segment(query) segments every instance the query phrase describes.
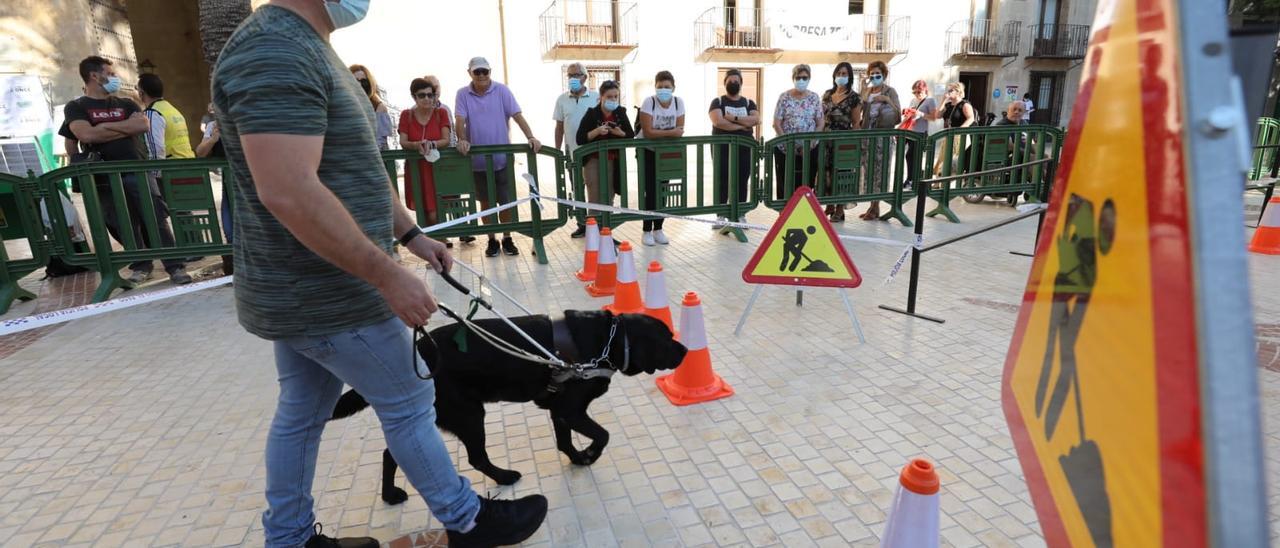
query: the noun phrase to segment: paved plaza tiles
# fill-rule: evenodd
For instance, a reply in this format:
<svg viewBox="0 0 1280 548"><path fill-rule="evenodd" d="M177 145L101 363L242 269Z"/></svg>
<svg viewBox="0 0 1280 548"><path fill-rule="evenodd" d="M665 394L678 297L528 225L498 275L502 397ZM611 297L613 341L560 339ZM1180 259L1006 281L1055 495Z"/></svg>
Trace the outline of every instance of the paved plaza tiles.
<svg viewBox="0 0 1280 548"><path fill-rule="evenodd" d="M1040 546L1044 544L1000 406L999 382L1030 260L1007 252L1031 250L1034 225L1024 221L925 255L920 311L947 319L939 325L879 310L876 305L905 302L906 271L888 286L880 286L900 249L856 243L849 250L867 282L852 292L868 341L859 345L835 289L807 290L803 308L795 307L792 289L767 287L739 338L732 331L751 290L738 275L755 246L740 244L697 223L670 221L670 247L637 247L637 266L662 260L673 304L686 289L701 294L714 367L737 391L731 398L687 407L673 407L648 378L615 377L611 390L592 405L591 413L613 436L602 458L590 467L573 466L556 450L547 414L530 404L488 405L489 452L496 463L525 473L520 483L502 488L468 467L461 444L446 434L449 449L478 492L504 497L544 493L552 506L545 524L527 546L875 546L900 469L910 457L924 456L937 462L941 478L941 532L944 546ZM0 546L254 546L262 544L263 450L276 394L270 344L245 333L235 321L231 288L221 287L0 341ZM323 438L314 489L317 517L328 534L372 535L398 546L444 544L424 503L417 495L401 506L387 506L378 497L383 436L371 411L329 425ZM580 265L582 243L561 229L548 240L549 266L538 265L521 237L522 256L484 259L479 245L454 250L538 313L600 306L570 274ZM1273 543L1280 537L1280 391L1280 258L1250 256L1258 330ZM928 221L931 240L1011 215L1009 207L989 203L956 206L964 224ZM866 223L851 215L838 232L908 240L908 230L890 223ZM59 307L59 300L16 305L6 318ZM445 302L462 306L461 296L437 280L432 282ZM48 295L61 280L42 282L31 276L23 284ZM761 208L748 217L752 222L770 223L776 215ZM621 236L638 242L638 222L620 229Z"/></svg>

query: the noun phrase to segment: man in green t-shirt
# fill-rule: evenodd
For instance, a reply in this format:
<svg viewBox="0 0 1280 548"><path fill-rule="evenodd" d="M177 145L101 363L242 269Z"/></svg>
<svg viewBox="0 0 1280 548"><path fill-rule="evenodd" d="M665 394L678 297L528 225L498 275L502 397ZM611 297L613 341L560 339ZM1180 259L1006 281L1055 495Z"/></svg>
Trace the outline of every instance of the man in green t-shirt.
<svg viewBox="0 0 1280 548"><path fill-rule="evenodd" d="M390 258L396 235L408 251L428 261L436 271L447 271L453 262L443 244L423 235L408 212L396 199L374 138L375 114L366 96L327 41L331 31L358 22L368 9L368 0L274 0L253 13L228 40L213 74L213 97L222 139L237 187L234 202L236 301L240 323L249 331L273 342L281 392L266 445L266 511L263 517L266 546L378 546L375 539L333 539L314 532L311 491L321 434L345 383L358 390L375 409L391 453L447 531L451 546L492 546L518 543L534 533L545 517L548 502L539 494L512 501L480 499L456 470L435 423L434 382L418 380L415 369L426 370L413 348L410 326L423 326L438 307L424 280Z"/></svg>

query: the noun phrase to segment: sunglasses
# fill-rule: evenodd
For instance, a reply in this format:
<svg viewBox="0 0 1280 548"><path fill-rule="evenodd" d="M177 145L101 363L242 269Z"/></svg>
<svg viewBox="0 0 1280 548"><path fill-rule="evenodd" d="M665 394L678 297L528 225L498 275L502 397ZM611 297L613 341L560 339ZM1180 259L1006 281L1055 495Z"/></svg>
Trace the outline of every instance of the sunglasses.
<svg viewBox="0 0 1280 548"><path fill-rule="evenodd" d="M586 75L585 74L577 73L576 74L572 73L567 75L569 76L567 77L582 79L586 77Z"/></svg>
<svg viewBox="0 0 1280 548"><path fill-rule="evenodd" d="M483 76L487 76L491 73L489 69L480 68L472 71L472 75Z"/></svg>
<svg viewBox="0 0 1280 548"><path fill-rule="evenodd" d="M437 95L434 93L420 92L413 95L418 99L434 99Z"/></svg>

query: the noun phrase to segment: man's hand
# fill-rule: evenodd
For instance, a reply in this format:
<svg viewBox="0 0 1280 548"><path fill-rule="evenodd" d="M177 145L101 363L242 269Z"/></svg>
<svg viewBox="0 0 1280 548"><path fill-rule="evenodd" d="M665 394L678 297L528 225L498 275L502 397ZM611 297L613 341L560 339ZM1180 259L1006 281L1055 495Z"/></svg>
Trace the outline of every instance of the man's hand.
<svg viewBox="0 0 1280 548"><path fill-rule="evenodd" d="M453 258L445 245L441 242L426 236L413 238L405 248L413 254L427 261L437 273L442 272L446 273L450 271L453 263Z"/></svg>
<svg viewBox="0 0 1280 548"><path fill-rule="evenodd" d="M411 327L425 326L438 307L435 298L424 281L407 268L398 267L381 283L375 286L394 313L407 325Z"/></svg>
<svg viewBox="0 0 1280 548"><path fill-rule="evenodd" d="M532 150L536 154L541 147L540 141L535 138L531 137L528 139L528 143Z"/></svg>
<svg viewBox="0 0 1280 548"><path fill-rule="evenodd" d="M464 139L460 139L457 144L457 149L463 156L468 155L471 147L471 143Z"/></svg>

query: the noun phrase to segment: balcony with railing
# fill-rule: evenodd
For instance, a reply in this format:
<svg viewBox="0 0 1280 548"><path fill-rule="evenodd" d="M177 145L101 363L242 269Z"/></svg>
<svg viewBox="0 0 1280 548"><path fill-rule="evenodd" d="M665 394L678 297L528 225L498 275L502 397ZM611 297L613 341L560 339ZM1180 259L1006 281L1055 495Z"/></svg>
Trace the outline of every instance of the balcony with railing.
<svg viewBox="0 0 1280 548"><path fill-rule="evenodd" d="M853 30L852 36L853 46L849 53L882 54L900 54L907 53L909 49L911 20L909 16L883 15L856 15L850 17Z"/></svg>
<svg viewBox="0 0 1280 548"><path fill-rule="evenodd" d="M1022 25L1021 21L1014 21L998 24L989 19L969 19L957 21L951 24L946 33L946 46L948 55L954 57L1000 58L1018 56Z"/></svg>
<svg viewBox="0 0 1280 548"><path fill-rule="evenodd" d="M713 7L702 13L694 22L695 50L708 57L744 59L753 55L775 53L779 50L774 46L771 33L771 12L754 7Z"/></svg>
<svg viewBox="0 0 1280 548"><path fill-rule="evenodd" d="M621 59L637 47L638 33L638 10L635 2L621 2L617 0L554 0L539 17L542 50L545 57L558 58Z"/></svg>
<svg viewBox="0 0 1280 548"><path fill-rule="evenodd" d="M1090 33L1090 26L1078 24L1043 24L1031 26L1031 48L1028 57L1048 59L1064 59L1071 60L1084 58L1087 50Z"/></svg>

